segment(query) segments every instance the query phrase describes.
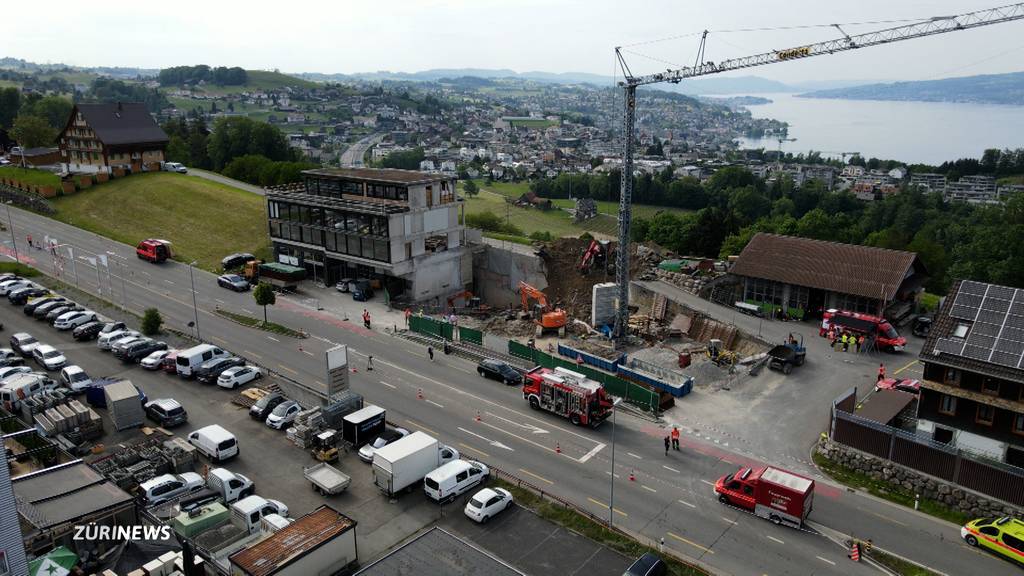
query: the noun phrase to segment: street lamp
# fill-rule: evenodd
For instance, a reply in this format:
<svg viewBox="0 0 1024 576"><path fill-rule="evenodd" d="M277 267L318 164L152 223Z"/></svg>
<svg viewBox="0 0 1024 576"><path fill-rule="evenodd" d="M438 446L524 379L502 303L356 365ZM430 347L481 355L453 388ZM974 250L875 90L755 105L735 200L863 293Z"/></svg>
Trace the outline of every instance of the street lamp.
<svg viewBox="0 0 1024 576"><path fill-rule="evenodd" d="M194 311L194 320L196 332L196 338L201 341L201 337L199 327L198 310L197 306L196 293L194 285L194 279L193 268L197 263L197 261L193 261L188 264L189 268L191 288L192 292Z"/></svg>
<svg viewBox="0 0 1024 576"><path fill-rule="evenodd" d="M617 398L613 401L612 408L612 431L611 454L610 498L609 507L609 527L613 526L614 504L614 484L615 476L614 472L615 456L615 417L616 411L615 409L622 400L621 398Z"/></svg>
<svg viewBox="0 0 1024 576"><path fill-rule="evenodd" d="M12 238L12 243L16 262L20 262L17 248L16 241L15 233L11 216L10 207L11 201L5 202L7 211L9 226Z"/></svg>

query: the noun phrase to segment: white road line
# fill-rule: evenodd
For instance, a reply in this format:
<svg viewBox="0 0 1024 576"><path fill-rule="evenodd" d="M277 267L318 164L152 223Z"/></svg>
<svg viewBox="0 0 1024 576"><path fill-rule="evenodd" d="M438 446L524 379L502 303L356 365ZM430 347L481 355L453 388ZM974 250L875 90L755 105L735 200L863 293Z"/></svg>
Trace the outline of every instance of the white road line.
<svg viewBox="0 0 1024 576"><path fill-rule="evenodd" d="M246 309L242 308L241 311L244 313L248 314L252 314L252 312Z"/></svg>
<svg viewBox="0 0 1024 576"><path fill-rule="evenodd" d="M834 561L824 558L820 556L816 556L816 558L830 564L831 565L835 566L836 564Z"/></svg>
<svg viewBox="0 0 1024 576"><path fill-rule="evenodd" d="M697 506L691 503L681 500L676 500L680 503L691 508L697 509Z"/></svg>
<svg viewBox="0 0 1024 576"><path fill-rule="evenodd" d="M170 280L166 279L164 279L164 283L165 282L169 284L174 285L174 282Z"/></svg>
<svg viewBox="0 0 1024 576"><path fill-rule="evenodd" d="M267 338L271 340L277 342L281 342L278 339L271 336L267 336Z"/></svg>
<svg viewBox="0 0 1024 576"><path fill-rule="evenodd" d="M313 353L306 350L303 350L303 353L308 355L309 356L313 357L314 355Z"/></svg>
<svg viewBox="0 0 1024 576"><path fill-rule="evenodd" d="M648 491L653 493L657 493L657 490L649 487L645 485L641 485L642 488Z"/></svg>
<svg viewBox="0 0 1024 576"><path fill-rule="evenodd" d="M706 479L701 479L701 483L702 482L710 486L714 486L716 485L712 482L705 480Z"/></svg>
<svg viewBox="0 0 1024 576"><path fill-rule="evenodd" d="M393 385L383 381L379 381L379 383L393 389L397 389L397 386Z"/></svg>
<svg viewBox="0 0 1024 576"><path fill-rule="evenodd" d="M440 408L444 408L444 406L431 400L427 399L426 402Z"/></svg>
<svg viewBox="0 0 1024 576"><path fill-rule="evenodd" d="M675 473L681 473L680 470L675 469L666 465L663 465L663 468Z"/></svg>
<svg viewBox="0 0 1024 576"><path fill-rule="evenodd" d="M769 535L766 535L767 538L780 544L784 544L784 541L782 540Z"/></svg>
<svg viewBox="0 0 1024 576"><path fill-rule="evenodd" d="M580 464L585 463L595 455L607 445L601 443L596 446L592 449L585 455L579 459Z"/></svg>
<svg viewBox="0 0 1024 576"><path fill-rule="evenodd" d="M629 452L627 452L628 455L637 459L642 459L642 457L636 454Z"/></svg>
<svg viewBox="0 0 1024 576"><path fill-rule="evenodd" d="M215 299L215 301L221 304L225 304L227 303L220 299Z"/></svg>

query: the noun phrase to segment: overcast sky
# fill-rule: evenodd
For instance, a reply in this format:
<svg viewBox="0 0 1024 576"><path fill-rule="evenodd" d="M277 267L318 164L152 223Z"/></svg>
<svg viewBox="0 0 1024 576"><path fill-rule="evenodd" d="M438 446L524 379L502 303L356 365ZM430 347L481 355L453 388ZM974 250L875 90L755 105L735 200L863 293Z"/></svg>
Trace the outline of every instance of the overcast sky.
<svg viewBox="0 0 1024 576"><path fill-rule="evenodd" d="M130 66L156 68L199 63L294 72L354 73L383 70L413 72L433 68L504 68L520 71L613 73L613 47L711 30L706 58L713 61L832 38L839 32L832 28L815 28L765 32L714 32L751 28L885 21L960 13L1005 4L1010 0L919 1L915 0L472 0L297 0L268 2L261 0L93 3L52 0L43 3L13 2L3 8L4 38L0 54L40 62L58 62L86 66ZM846 79L922 79L1024 70L1024 21L1004 24L743 72L787 82ZM628 57L634 73L657 72L675 64L693 64L698 37L692 36L631 47ZM845 27L850 34L899 24L894 23Z"/></svg>

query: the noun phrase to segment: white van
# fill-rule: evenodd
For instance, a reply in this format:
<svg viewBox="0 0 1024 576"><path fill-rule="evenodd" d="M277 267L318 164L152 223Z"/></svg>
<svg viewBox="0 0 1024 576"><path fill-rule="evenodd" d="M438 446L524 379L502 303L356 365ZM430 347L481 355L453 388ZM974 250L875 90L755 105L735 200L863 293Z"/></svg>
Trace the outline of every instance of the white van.
<svg viewBox="0 0 1024 576"><path fill-rule="evenodd" d="M20 409L21 401L27 398L38 394L46 389L46 382L44 378L38 374L28 373L20 373L8 377L0 386L0 405L9 412L14 412Z"/></svg>
<svg viewBox="0 0 1024 576"><path fill-rule="evenodd" d="M487 466L479 462L460 459L447 463L431 472L424 478L424 488L426 495L436 501L441 502L449 501L483 482L489 474L489 470Z"/></svg>
<svg viewBox="0 0 1024 576"><path fill-rule="evenodd" d="M239 452L237 441L234 435L219 425L214 424L204 427L189 434L188 440L200 452L204 454L214 462L219 462L237 456Z"/></svg>
<svg viewBox="0 0 1024 576"><path fill-rule="evenodd" d="M194 370L203 363L211 359L229 356L229 353L218 347L208 344L203 344L179 351L176 357L176 366L177 374L187 378L192 377Z"/></svg>

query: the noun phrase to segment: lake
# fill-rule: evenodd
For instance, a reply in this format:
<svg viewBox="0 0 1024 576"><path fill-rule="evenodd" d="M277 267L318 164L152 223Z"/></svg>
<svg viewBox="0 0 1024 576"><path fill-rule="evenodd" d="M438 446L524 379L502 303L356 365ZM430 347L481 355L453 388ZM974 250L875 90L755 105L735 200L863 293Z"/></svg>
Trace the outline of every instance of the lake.
<svg viewBox="0 0 1024 576"><path fill-rule="evenodd" d="M782 150L796 154L814 149L835 157L840 152L858 152L865 158L894 159L909 163L940 164L944 161L967 157L980 158L985 148L1024 148L1024 106L1012 106L956 103L908 102L798 98L791 94L760 94L773 103L747 107L755 117L775 119L789 123L789 138L797 138L796 142L783 142ZM746 147L778 150L778 141L773 139L741 139L741 144Z"/></svg>

